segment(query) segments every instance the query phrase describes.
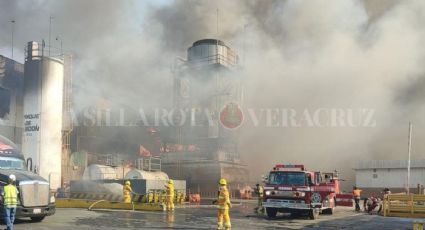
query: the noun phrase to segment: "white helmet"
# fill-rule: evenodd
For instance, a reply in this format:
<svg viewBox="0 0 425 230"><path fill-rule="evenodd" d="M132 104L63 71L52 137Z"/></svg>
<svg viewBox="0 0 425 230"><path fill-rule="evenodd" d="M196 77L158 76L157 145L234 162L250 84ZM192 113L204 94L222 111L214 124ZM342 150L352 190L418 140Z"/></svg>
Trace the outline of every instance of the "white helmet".
<svg viewBox="0 0 425 230"><path fill-rule="evenodd" d="M14 174L10 174L12 175L9 175L9 179L12 181L16 181L16 176Z"/></svg>

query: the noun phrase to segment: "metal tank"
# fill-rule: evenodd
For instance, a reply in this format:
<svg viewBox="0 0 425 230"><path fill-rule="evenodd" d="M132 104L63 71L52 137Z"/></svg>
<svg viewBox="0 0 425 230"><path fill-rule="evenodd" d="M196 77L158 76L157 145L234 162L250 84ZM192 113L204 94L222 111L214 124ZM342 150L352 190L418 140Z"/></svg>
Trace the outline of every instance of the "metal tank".
<svg viewBox="0 0 425 230"><path fill-rule="evenodd" d="M61 186L61 165L62 143L61 133L62 129L62 115L63 93L64 71L63 60L56 58L45 56L42 44L33 41L28 43L26 50L26 58L24 68L24 104L23 109L24 119L24 126L22 150L26 158L32 158L34 171L44 178L50 181L51 189L55 189Z"/></svg>
<svg viewBox="0 0 425 230"><path fill-rule="evenodd" d="M238 57L235 51L228 47L223 41L216 39L203 39L195 42L193 44L188 50L188 64L192 67L207 65L212 64L220 64L224 66L229 68L234 67L238 64Z"/></svg>
<svg viewBox="0 0 425 230"><path fill-rule="evenodd" d="M163 172L160 171L152 172L142 170L134 169L132 170L131 170L125 175L125 179L136 179L155 180L165 180L163 181L169 180L169 178L167 174Z"/></svg>
<svg viewBox="0 0 425 230"><path fill-rule="evenodd" d="M114 168L110 166L94 164L85 168L82 179L85 180L96 180L113 179L117 179L117 170Z"/></svg>

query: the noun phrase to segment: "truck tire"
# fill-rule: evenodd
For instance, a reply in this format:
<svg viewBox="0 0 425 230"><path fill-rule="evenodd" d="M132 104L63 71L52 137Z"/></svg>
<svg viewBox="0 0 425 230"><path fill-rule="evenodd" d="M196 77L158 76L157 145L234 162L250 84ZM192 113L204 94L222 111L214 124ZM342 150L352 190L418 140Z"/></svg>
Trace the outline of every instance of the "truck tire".
<svg viewBox="0 0 425 230"><path fill-rule="evenodd" d="M269 218L275 218L277 214L277 208L266 208L266 213Z"/></svg>
<svg viewBox="0 0 425 230"><path fill-rule="evenodd" d="M31 221L34 222L39 222L44 221L42 220L46 217L44 216L40 216L42 217L30 217Z"/></svg>
<svg viewBox="0 0 425 230"><path fill-rule="evenodd" d="M314 220L318 218L319 216L319 211L314 209L312 209L309 211L309 215L310 219Z"/></svg>

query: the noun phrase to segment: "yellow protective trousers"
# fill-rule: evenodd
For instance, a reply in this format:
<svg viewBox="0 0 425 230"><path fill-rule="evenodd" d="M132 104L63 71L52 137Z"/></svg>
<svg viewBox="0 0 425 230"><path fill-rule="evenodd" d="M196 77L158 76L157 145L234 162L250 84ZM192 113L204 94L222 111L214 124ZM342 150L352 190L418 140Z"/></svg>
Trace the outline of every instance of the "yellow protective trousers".
<svg viewBox="0 0 425 230"><path fill-rule="evenodd" d="M167 210L174 210L174 196L173 194L171 195L167 195L166 202L166 206Z"/></svg>
<svg viewBox="0 0 425 230"><path fill-rule="evenodd" d="M217 229L223 229L223 222L224 220L224 225L225 229L230 229L231 227L231 223L229 213L229 209L227 208L225 209L218 209L217 216Z"/></svg>

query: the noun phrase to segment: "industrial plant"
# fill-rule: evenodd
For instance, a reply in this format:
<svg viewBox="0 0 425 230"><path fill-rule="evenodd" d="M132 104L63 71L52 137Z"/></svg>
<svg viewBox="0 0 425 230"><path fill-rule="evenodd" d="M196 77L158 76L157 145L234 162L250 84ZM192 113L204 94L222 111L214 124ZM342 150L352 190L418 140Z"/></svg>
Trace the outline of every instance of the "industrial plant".
<svg viewBox="0 0 425 230"><path fill-rule="evenodd" d="M226 177L232 190L239 190L248 184L249 172L241 161L238 148L238 130L223 126L225 112L230 112L226 119L242 119L232 114L230 109L237 109L243 102L243 80L235 72L240 71L238 54L222 41L215 39L204 39L195 42L187 50L187 58L176 57L172 71L174 78L174 89L169 96L173 98L173 111L190 111L189 121L181 125L167 126L162 124L149 126L140 121L137 116L130 117L135 125L112 125L101 122L87 125L83 122L78 124L73 120L83 116L83 113L74 114L72 98L72 55L53 52L42 43L31 41L26 45L24 65L2 56L1 77L2 123L0 129L2 134L18 144L26 158L30 159L28 166L30 170L48 179L52 190L68 186L74 192L91 192L81 190L82 186L80 181L116 181L122 184L124 179L136 179L165 181L170 178L179 181L176 189L201 193L211 193L217 190L217 180ZM93 105L90 109L103 112L108 110L108 101L100 105ZM176 112L172 119L176 124L182 119ZM163 189L159 185L150 189Z"/></svg>

